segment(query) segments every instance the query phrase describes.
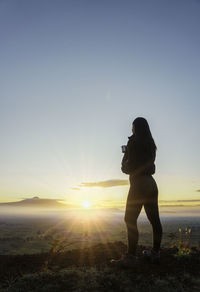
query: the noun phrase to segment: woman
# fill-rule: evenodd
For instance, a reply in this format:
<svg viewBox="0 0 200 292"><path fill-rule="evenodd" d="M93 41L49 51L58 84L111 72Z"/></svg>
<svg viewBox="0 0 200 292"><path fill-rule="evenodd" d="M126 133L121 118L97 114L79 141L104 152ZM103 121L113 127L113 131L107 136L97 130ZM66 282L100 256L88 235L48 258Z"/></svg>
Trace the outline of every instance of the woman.
<svg viewBox="0 0 200 292"><path fill-rule="evenodd" d="M151 251L143 251L143 255L149 258L154 262L160 259L160 247L162 236L162 227L159 216L158 203L158 190L156 182L152 176L155 172L155 165L154 163L157 149L147 121L141 117L137 117L132 124L132 131L133 135L129 137L122 163L121 169L123 173L129 174L130 187L127 199L124 219L127 227L128 243L128 248L127 253L118 260L111 260L111 264L117 265L123 267L131 267L135 265L136 261L136 253L138 241L138 237L137 220L143 205L148 219L152 225L153 233L153 247Z"/></svg>

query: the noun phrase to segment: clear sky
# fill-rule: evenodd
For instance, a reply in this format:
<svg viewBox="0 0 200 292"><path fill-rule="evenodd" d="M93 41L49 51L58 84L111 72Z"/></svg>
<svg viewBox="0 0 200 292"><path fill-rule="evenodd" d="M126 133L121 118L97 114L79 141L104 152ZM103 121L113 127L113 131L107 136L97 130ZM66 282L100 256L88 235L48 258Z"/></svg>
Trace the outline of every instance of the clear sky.
<svg viewBox="0 0 200 292"><path fill-rule="evenodd" d="M200 1L196 0L120 0L53 0L0 0L0 130L1 134L0 153L0 201L11 201L36 196L47 198L58 198L73 202L77 202L87 199L97 203L101 201L110 202L114 205L126 199L128 188L127 183L119 180L127 180L128 176L122 173L120 168L122 156L120 145L126 144L131 132L132 121L138 116L143 116L148 120L154 138L158 148L156 162L157 171L154 176L158 184L160 200L188 200L200 198L200 114Z"/></svg>

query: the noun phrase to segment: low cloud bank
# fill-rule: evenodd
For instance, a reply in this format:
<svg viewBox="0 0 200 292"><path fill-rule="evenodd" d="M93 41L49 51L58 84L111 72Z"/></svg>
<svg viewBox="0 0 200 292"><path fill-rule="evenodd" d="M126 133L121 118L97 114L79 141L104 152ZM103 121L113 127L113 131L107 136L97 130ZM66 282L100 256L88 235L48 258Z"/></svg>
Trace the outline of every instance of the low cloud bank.
<svg viewBox="0 0 200 292"><path fill-rule="evenodd" d="M83 182L77 187L95 187L108 188L118 186L122 186L129 185L129 181L128 180L118 179L112 179L114 180L109 180L94 182Z"/></svg>

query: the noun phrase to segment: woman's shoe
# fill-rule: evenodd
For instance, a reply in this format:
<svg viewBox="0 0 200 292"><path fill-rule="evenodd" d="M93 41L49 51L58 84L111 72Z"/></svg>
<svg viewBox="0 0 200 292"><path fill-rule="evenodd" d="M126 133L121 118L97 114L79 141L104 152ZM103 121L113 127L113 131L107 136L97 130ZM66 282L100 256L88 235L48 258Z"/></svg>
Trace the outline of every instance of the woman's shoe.
<svg viewBox="0 0 200 292"><path fill-rule="evenodd" d="M110 263L113 267L114 266L121 268L134 268L136 266L136 262L137 260L136 256L135 256L131 254L125 253L121 258L117 260L113 259L111 259Z"/></svg>
<svg viewBox="0 0 200 292"><path fill-rule="evenodd" d="M159 263L160 261L160 251L158 251L158 252L152 249L150 250L143 250L143 252L142 253L144 258L151 261L153 263Z"/></svg>

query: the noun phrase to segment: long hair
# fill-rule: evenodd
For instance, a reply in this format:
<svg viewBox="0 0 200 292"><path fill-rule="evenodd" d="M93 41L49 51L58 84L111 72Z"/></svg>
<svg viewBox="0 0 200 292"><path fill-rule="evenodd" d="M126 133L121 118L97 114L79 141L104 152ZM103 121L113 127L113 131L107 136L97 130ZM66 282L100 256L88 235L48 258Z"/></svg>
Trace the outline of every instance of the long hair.
<svg viewBox="0 0 200 292"><path fill-rule="evenodd" d="M135 137L138 142L144 145L145 144L150 144L151 148L152 146L154 150L157 150L157 148L151 133L149 125L146 119L142 117L138 117L133 121L132 125L133 123L135 130Z"/></svg>

